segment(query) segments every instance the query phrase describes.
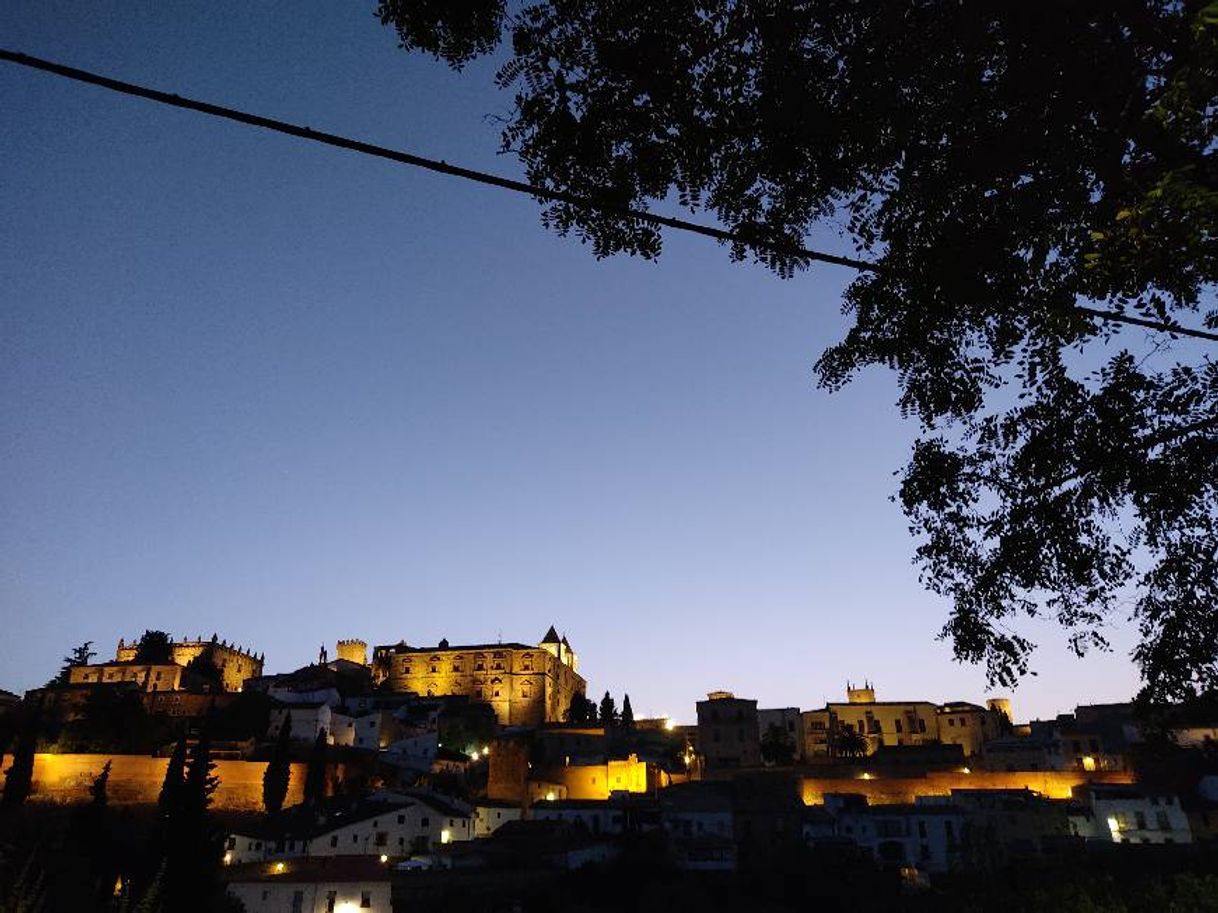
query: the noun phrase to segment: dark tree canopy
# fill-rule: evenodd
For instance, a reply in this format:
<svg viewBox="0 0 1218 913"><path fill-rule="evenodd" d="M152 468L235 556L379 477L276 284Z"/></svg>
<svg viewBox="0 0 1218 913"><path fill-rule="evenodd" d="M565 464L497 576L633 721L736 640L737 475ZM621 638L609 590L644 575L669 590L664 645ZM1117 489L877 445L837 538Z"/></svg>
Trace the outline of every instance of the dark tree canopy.
<svg viewBox="0 0 1218 913"><path fill-rule="evenodd" d="M607 690L599 703L599 720L600 724L607 727L616 725L619 718L615 700Z"/></svg>
<svg viewBox="0 0 1218 913"><path fill-rule="evenodd" d="M141 637L136 647L135 660L142 663L168 663L172 661L172 638L167 632L156 630L147 630Z"/></svg>
<svg viewBox="0 0 1218 913"><path fill-rule="evenodd" d="M918 541L916 556L925 584L952 604L944 631L960 660L985 663L992 682L1013 685L1027 670L1033 645L1020 622L1045 615L1063 626L1075 651L1106 646L1105 626L1129 613L1142 635L1136 653L1150 699L1174 699L1218 684L1218 346L1094 317L1095 309L1155 323L1218 329L1212 294L1218 274L1218 4L1206 0L986 3L979 0L785 3L709 0L637 3L566 0L528 3L510 15L500 1L386 2L378 12L407 49L421 49L457 66L511 38L497 82L516 94L502 137L534 185L591 199L603 208L545 202L543 223L590 244L595 254L660 255L659 227L605 210L679 206L709 213L736 237L731 256L755 260L787 278L810 264L793 251L816 227L833 229L867 263L846 290L842 306L854 324L815 364L819 383L835 390L872 364L896 371L901 410L922 428L897 495Z"/></svg>
<svg viewBox="0 0 1218 913"><path fill-rule="evenodd" d="M834 732L832 746L835 754L840 757L853 758L860 758L867 754L867 742L863 735L847 725L842 725Z"/></svg>
<svg viewBox="0 0 1218 913"><path fill-rule="evenodd" d="M762 756L766 763L778 766L787 766L791 764L796 754L796 746L792 737L782 727L775 723L771 723L761 735L760 746Z"/></svg>
<svg viewBox="0 0 1218 913"><path fill-rule="evenodd" d="M576 692L572 696L570 703L565 715L566 720L571 723L580 724L595 722L597 714L597 705L580 693Z"/></svg>
<svg viewBox="0 0 1218 913"><path fill-rule="evenodd" d="M223 675L216 661L214 644L208 643L202 651L187 662L185 669L213 691L223 691Z"/></svg>

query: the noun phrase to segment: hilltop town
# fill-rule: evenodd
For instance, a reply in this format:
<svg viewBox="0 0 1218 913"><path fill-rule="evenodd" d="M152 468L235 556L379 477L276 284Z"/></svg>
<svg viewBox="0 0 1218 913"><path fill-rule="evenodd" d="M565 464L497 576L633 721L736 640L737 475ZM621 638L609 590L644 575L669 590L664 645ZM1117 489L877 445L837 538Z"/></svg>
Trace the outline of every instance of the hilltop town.
<svg viewBox="0 0 1218 913"><path fill-rule="evenodd" d="M712 691L692 709L696 723L634 717L629 695L592 697L572 643L552 626L537 642L370 646L353 638L320 649L316 661L288 672L267 672L263 654L214 636L174 639L156 630L118 644L109 660L82 645L47 686L2 702L7 792L24 788L24 804L61 807L90 802L102 770L104 799L111 807L163 806L167 785L198 757L215 779L205 802L223 820L217 835L221 883L248 911L299 909L298 896L327 897L320 909L374 909L425 899L453 881L493 893L523 878L612 865L644 845L652 858L692 877L727 877L764 868L795 849L873 871L906 892L928 889L942 878L1130 848L1158 853L1218 847L1218 716L1212 707L1180 707L1152 721L1129 704L1080 706L1054 719L1019 721L1008 698L938 703L909 696L890 701L871 682L847 683L842 701L815 708L774 707L725 691ZM23 788L21 753L33 756Z"/></svg>

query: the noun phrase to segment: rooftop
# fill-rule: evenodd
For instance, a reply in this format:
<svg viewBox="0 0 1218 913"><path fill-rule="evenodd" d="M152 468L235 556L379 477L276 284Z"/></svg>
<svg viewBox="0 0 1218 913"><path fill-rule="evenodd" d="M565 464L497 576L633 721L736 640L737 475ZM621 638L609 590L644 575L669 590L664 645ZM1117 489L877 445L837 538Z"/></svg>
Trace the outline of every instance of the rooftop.
<svg viewBox="0 0 1218 913"><path fill-rule="evenodd" d="M383 793L365 797L333 797L316 807L303 804L290 807L255 824L248 832L240 831L241 836L253 836L268 840L289 839L311 839L352 823L371 819L415 804L414 799L404 796L389 797Z"/></svg>
<svg viewBox="0 0 1218 913"><path fill-rule="evenodd" d="M391 652L396 655L409 654L428 654L479 651L512 650L535 650L539 648L535 645L529 645L517 642L493 643L425 646L415 647L402 643L377 646L374 650Z"/></svg>

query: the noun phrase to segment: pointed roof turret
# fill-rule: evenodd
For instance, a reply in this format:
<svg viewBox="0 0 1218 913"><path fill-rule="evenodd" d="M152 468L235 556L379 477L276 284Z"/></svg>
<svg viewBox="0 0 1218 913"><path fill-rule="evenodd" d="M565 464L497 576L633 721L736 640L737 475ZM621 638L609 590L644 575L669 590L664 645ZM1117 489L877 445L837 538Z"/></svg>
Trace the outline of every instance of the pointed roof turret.
<svg viewBox="0 0 1218 913"><path fill-rule="evenodd" d="M570 645L565 634L561 637L561 644L565 647L570 649Z"/></svg>
<svg viewBox="0 0 1218 913"><path fill-rule="evenodd" d="M559 644L560 642L559 637L553 625L551 625L545 635L541 642L542 644L551 643Z"/></svg>

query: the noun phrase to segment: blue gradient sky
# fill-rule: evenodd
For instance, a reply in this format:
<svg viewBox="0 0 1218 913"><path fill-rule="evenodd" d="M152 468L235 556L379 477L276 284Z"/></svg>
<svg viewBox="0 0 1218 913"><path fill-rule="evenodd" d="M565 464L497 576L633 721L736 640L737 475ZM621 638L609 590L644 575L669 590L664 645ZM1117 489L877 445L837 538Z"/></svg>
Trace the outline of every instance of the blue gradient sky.
<svg viewBox="0 0 1218 913"><path fill-rule="evenodd" d="M704 239L670 237L661 261L594 260L585 247L542 230L532 200L0 66L0 687L18 691L45 682L70 646L89 638L107 655L116 639L158 626L178 635L215 632L265 652L271 672L298 667L340 636L385 642L538 640L551 622L570 636L594 693L629 691L636 711L692 719L695 699L720 687L775 705L817 706L842 695L846 679L872 678L882 698L979 699L986 694L983 670L953 664L948 646L934 640L947 609L918 585L903 515L888 499L916 428L898 418L894 377L876 370L833 397L813 386L811 363L843 330L837 299L849 273L828 267L785 283L758 267L730 264L725 250ZM373 2L283 4L17 1L0 6L0 44L137 82L512 175L516 162L494 154L507 97L493 91L488 64L455 74L423 57L404 55L372 16ZM1125 699L1136 688L1129 631L1114 631L1115 654L1075 661L1047 623L1027 630L1045 639L1031 678L1014 695L1017 716L1048 715L1080 702Z"/></svg>

